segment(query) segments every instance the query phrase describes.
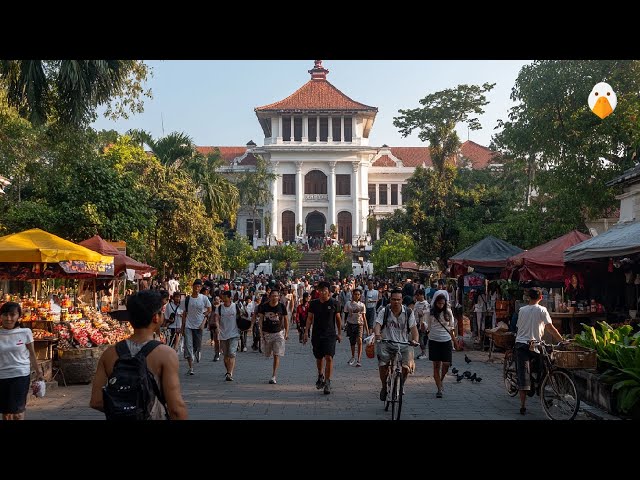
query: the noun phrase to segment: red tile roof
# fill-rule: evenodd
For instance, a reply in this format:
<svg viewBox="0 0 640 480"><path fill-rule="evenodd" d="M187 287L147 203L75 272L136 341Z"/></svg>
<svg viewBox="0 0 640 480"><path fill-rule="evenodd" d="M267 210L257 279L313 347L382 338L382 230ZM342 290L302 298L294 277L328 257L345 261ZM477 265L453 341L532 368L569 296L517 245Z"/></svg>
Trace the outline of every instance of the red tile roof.
<svg viewBox="0 0 640 480"><path fill-rule="evenodd" d="M391 152L396 158L400 159L405 167L415 167L419 166L430 167L433 165L428 147L390 147Z"/></svg>
<svg viewBox="0 0 640 480"><path fill-rule="evenodd" d="M227 164L231 164L235 158L240 157L246 152L247 148L245 147L237 147L233 146L229 147L203 146L197 146L196 149L199 153L206 155L213 153L216 148L220 151L221 156Z"/></svg>
<svg viewBox="0 0 640 480"><path fill-rule="evenodd" d="M375 161L372 165L378 167L394 167L396 166L396 162L391 159L388 155L383 155Z"/></svg>
<svg viewBox="0 0 640 480"><path fill-rule="evenodd" d="M377 107L373 107L354 101L326 80L310 80L290 96L280 101L267 105L255 108L256 112L277 110L282 111L327 110L366 111L378 112Z"/></svg>
<svg viewBox="0 0 640 480"><path fill-rule="evenodd" d="M470 160L473 169L482 169L487 167L498 154L488 148L471 141L466 141L461 145L460 150L462 156Z"/></svg>

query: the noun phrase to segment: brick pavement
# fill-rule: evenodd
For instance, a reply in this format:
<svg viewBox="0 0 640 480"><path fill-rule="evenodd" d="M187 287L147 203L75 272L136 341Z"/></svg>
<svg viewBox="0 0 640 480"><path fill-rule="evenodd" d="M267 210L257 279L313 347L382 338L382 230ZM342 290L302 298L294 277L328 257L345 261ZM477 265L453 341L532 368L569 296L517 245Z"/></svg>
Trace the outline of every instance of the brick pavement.
<svg viewBox="0 0 640 480"><path fill-rule="evenodd" d="M332 382L332 394L325 395L314 387L317 375L310 344L304 347L298 343L297 334L292 334L287 343L286 355L282 358L276 385L269 385L272 361L257 352L238 352L233 382L224 382L225 367L222 361L212 363L213 349L208 344L203 347L202 363L195 364L195 376L186 376L186 361L180 360L180 379L190 419L227 420L275 419L280 420L385 420L390 418L390 412L384 411L382 402L378 399L380 384L375 359L368 359L363 355L363 368L350 367L347 363L350 357L348 339L337 345ZM416 360L416 373L409 377L403 402L402 419L437 420L541 420L546 419L537 396L527 400L528 413L524 416L519 415L519 400L506 395L502 380L502 354L495 355L495 361L489 362L487 353L476 351L454 352L454 364L460 371L469 370L483 378L482 383L473 383L465 379L456 384L455 376L448 375L445 381L444 399L435 398L436 388L432 373L432 363L427 360ZM45 398L39 399L32 397L27 406L27 419L73 420L104 419L103 414L89 408L90 385L50 388ZM473 362L467 366L463 361L466 352ZM590 419L581 409L577 419Z"/></svg>

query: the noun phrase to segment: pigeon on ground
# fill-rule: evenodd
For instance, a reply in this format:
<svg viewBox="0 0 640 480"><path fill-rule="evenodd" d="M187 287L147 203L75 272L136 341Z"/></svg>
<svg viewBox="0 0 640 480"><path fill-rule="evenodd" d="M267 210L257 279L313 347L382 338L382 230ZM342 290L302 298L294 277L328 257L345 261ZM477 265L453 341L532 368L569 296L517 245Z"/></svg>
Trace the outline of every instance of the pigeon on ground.
<svg viewBox="0 0 640 480"><path fill-rule="evenodd" d="M458 369L454 367L453 369L452 367L452 372L453 374L457 374L459 370Z"/></svg>
<svg viewBox="0 0 640 480"><path fill-rule="evenodd" d="M480 377L476 377L475 381L479 383L480 382L482 381L482 378Z"/></svg>
<svg viewBox="0 0 640 480"><path fill-rule="evenodd" d="M456 379L457 383L460 383L461 381L464 377L464 375L456 375Z"/></svg>
<svg viewBox="0 0 640 480"><path fill-rule="evenodd" d="M471 358L470 360L466 354L465 353L464 359L467 364L471 363Z"/></svg>
<svg viewBox="0 0 640 480"><path fill-rule="evenodd" d="M469 379L470 380L473 382L475 379L476 381L477 376L476 373L472 373L474 374L470 376Z"/></svg>
<svg viewBox="0 0 640 480"><path fill-rule="evenodd" d="M463 377L468 379L469 378L471 377L471 373L470 371L467 371L463 372Z"/></svg>

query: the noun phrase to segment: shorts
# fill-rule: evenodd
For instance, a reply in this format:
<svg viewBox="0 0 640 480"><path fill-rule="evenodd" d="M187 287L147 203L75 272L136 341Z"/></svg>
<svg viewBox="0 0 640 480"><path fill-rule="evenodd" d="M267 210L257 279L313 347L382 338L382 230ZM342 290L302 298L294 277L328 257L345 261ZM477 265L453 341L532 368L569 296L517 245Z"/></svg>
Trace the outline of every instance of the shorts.
<svg viewBox="0 0 640 480"><path fill-rule="evenodd" d="M388 366L396 352L400 351L402 355L402 366L408 368L411 374L415 370L414 354L413 348L408 345L400 345L384 342L376 343L376 350L378 362L378 366Z"/></svg>
<svg viewBox="0 0 640 480"><path fill-rule="evenodd" d="M540 355L536 352L529 350L529 345L524 343L516 343L515 354L517 379L518 389L528 391L531 389L531 378L532 360L534 360L534 370L538 369L539 362L536 361Z"/></svg>
<svg viewBox="0 0 640 480"><path fill-rule="evenodd" d="M363 325L347 323L346 329L346 333L352 346L356 344L358 338L362 338L363 329Z"/></svg>
<svg viewBox="0 0 640 480"><path fill-rule="evenodd" d="M434 361L452 363L452 356L453 346L451 340L440 342L438 341L428 340L429 360Z"/></svg>
<svg viewBox="0 0 640 480"><path fill-rule="evenodd" d="M280 357L285 355L285 345L284 330L273 333L265 332L263 333L264 337L262 341L262 349L264 354L267 358L272 356L272 355Z"/></svg>
<svg viewBox="0 0 640 480"><path fill-rule="evenodd" d="M27 397L29 393L31 381L30 380L30 375L20 377L16 377L4 379L0 379L0 413L5 414L18 414L24 412L26 408Z"/></svg>
<svg viewBox="0 0 640 480"><path fill-rule="evenodd" d="M224 340L220 340L220 349L223 354L224 358L235 358L237 349L238 349L239 337L234 337Z"/></svg>
<svg viewBox="0 0 640 480"><path fill-rule="evenodd" d="M334 357L337 337L334 336L330 337L312 337L311 342L313 349L313 354L316 359L321 359L327 356Z"/></svg>

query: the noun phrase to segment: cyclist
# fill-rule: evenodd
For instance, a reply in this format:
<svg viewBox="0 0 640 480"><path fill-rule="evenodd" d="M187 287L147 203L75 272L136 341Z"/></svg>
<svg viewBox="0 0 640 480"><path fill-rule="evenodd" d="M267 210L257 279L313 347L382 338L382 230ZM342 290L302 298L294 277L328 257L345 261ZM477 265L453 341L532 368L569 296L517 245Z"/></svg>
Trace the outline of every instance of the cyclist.
<svg viewBox="0 0 640 480"><path fill-rule="evenodd" d="M390 304L380 310L375 320L374 331L376 342L377 356L379 364L379 373L382 386L380 393L380 400L385 401L387 394L387 375L392 356L399 350L402 356L403 378L405 382L408 374L413 372L415 365L414 361L413 348L409 348L409 345L402 345L384 342L380 342L381 339L390 340L397 342L409 342L418 345L419 335L414 314L411 310L402 305L403 294L401 289L397 288L391 292Z"/></svg>
<svg viewBox="0 0 640 480"><path fill-rule="evenodd" d="M531 387L530 375L531 369L531 360L536 359L535 364L539 367L537 347L533 346L532 341L540 342L546 330L556 340L560 342L564 340L562 336L553 325L549 313L545 307L539 305L542 295L539 289L533 288L528 290L529 305L521 308L518 313L517 330L515 345L517 380L521 406L519 411L523 416L526 411L525 405L527 394ZM538 379L541 374L538 370Z"/></svg>

